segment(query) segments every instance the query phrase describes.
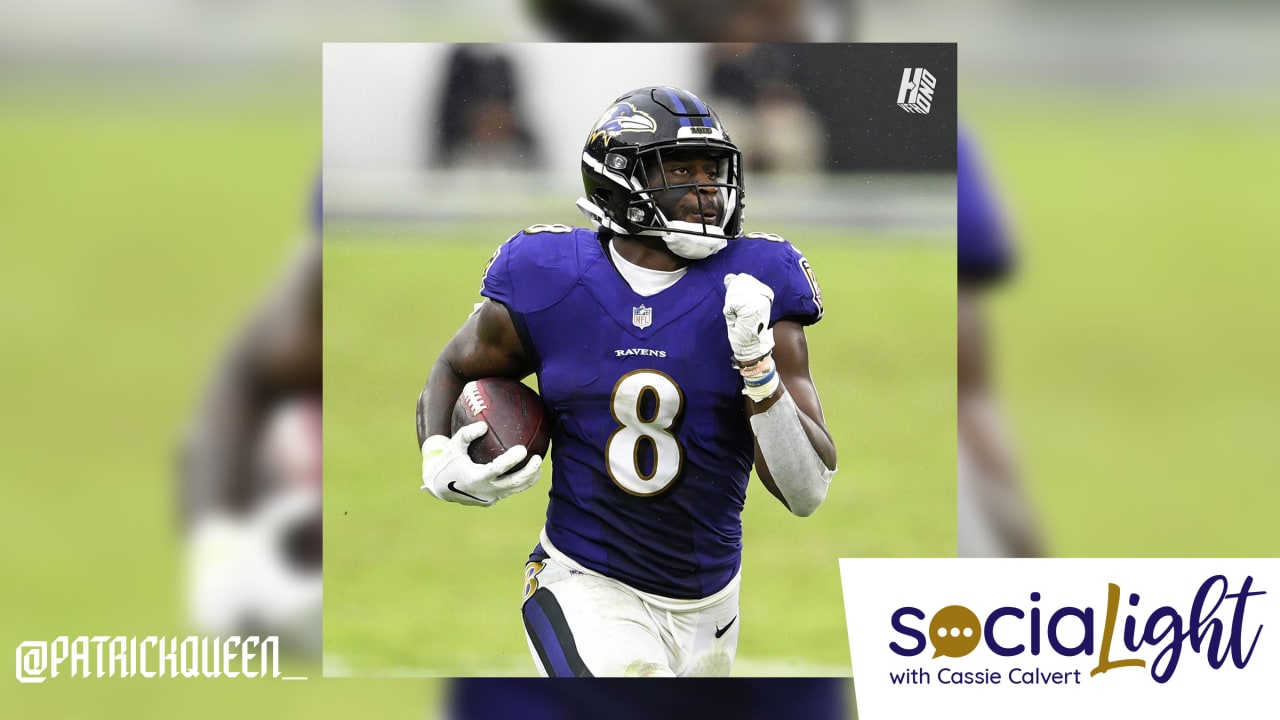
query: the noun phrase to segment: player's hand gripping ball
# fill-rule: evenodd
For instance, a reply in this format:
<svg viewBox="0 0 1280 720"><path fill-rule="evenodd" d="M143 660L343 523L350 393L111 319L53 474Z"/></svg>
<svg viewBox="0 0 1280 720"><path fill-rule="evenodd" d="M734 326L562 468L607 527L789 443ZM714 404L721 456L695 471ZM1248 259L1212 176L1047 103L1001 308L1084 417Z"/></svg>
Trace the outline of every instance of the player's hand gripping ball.
<svg viewBox="0 0 1280 720"><path fill-rule="evenodd" d="M541 463L549 444L550 434L543 406L536 393L517 381L500 378L490 378L467 383L454 409L452 416L452 437L430 436L423 444L423 487L442 500L469 505L490 506L498 500L531 487L537 480Z"/></svg>

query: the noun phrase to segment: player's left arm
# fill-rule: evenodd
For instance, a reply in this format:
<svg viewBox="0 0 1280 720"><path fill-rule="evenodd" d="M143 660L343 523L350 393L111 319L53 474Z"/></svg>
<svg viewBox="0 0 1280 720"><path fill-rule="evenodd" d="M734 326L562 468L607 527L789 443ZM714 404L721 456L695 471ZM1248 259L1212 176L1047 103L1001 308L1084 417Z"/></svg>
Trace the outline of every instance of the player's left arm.
<svg viewBox="0 0 1280 720"><path fill-rule="evenodd" d="M984 312L978 292L969 283L961 282L958 295L957 390L957 434L973 467L978 497L1008 555L1014 557L1044 557L1046 552L1039 526L1019 476L1011 442L1002 411L990 379L990 365Z"/></svg>
<svg viewBox="0 0 1280 720"><path fill-rule="evenodd" d="M749 274L725 275L726 291L724 313L734 361L743 378L746 410L755 439L757 471L765 485L794 515L810 516L823 502L836 467L836 451L830 435L826 428L820 402L809 371L807 344L801 323L783 317L769 326L775 295L774 289Z"/></svg>
<svg viewBox="0 0 1280 720"><path fill-rule="evenodd" d="M774 346L772 356L779 381L777 389L759 402L747 396L745 405L756 439L756 468L761 481L794 515L805 516L812 514L825 498L827 488L837 465L836 448L826 425L819 396L810 373L807 343L803 325L783 319L773 326Z"/></svg>

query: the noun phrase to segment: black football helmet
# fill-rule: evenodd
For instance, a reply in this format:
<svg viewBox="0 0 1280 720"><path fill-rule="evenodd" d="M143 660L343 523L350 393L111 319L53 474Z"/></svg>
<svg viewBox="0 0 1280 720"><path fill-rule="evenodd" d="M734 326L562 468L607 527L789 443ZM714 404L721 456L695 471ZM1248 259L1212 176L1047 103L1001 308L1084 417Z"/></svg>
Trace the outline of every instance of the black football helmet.
<svg viewBox="0 0 1280 720"><path fill-rule="evenodd" d="M578 207L590 220L618 234L662 237L674 253L689 259L698 259L714 254L741 231L744 201L744 190L741 155L713 110L693 94L675 87L647 87L624 94L613 102L592 128L582 154L582 167L586 197L578 201ZM663 170L663 159L690 153L714 158L720 166L713 183L668 184ZM689 222L670 218L676 199L694 189L710 186L717 188L718 206L713 221Z"/></svg>

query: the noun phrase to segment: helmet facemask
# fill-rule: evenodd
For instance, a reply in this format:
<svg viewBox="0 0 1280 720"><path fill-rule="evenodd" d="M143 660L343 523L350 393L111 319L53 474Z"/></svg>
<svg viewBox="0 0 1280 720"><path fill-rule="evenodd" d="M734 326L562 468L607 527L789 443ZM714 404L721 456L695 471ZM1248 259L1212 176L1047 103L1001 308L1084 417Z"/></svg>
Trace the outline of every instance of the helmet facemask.
<svg viewBox="0 0 1280 720"><path fill-rule="evenodd" d="M641 149L623 148L606 156L606 164L625 172L626 192L620 188L625 176L618 172L609 174L613 187L593 193L592 201L607 217L602 219L584 209L593 220L621 234L662 237L674 254L687 259L702 259L724 248L728 239L737 236L741 225L742 188L740 181L740 153L735 149L701 143L691 144L672 143ZM670 182L664 169L663 161L686 156L706 157L716 161L716 178L708 182Z"/></svg>

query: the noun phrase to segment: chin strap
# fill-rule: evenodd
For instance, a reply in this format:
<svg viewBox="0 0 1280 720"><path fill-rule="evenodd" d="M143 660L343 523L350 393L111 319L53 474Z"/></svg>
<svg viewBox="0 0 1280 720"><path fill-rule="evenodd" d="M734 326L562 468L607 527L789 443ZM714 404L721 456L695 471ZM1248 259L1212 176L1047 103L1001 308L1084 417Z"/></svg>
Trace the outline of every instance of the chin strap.
<svg viewBox="0 0 1280 720"><path fill-rule="evenodd" d="M586 198L579 198L576 202L577 207L583 215L593 223L597 228L602 227L606 228L617 234L626 234L625 231L612 222L600 207Z"/></svg>

